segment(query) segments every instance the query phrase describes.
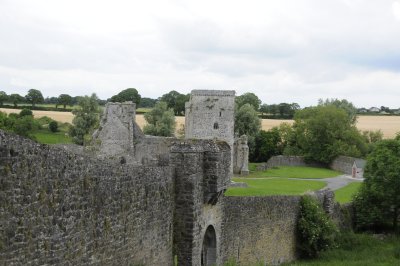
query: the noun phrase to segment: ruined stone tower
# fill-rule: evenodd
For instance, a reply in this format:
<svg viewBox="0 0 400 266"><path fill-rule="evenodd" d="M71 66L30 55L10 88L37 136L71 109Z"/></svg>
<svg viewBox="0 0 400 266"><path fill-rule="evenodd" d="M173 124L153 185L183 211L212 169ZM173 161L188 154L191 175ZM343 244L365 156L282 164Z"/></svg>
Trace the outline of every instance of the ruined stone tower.
<svg viewBox="0 0 400 266"><path fill-rule="evenodd" d="M234 113L235 91L231 90L227 91L221 90L192 90L189 102L186 103L185 108L185 138L217 139L226 141L232 149L234 141Z"/></svg>
<svg viewBox="0 0 400 266"><path fill-rule="evenodd" d="M235 91L231 90L193 90L189 101L185 106L185 139L216 139L224 141L228 143L231 149L231 172L238 174L244 175L248 174L248 149L246 135L235 139L234 128L234 117L235 95Z"/></svg>
<svg viewBox="0 0 400 266"><path fill-rule="evenodd" d="M234 137L234 113L235 91L231 90L192 90L189 102L185 103L185 139L216 139L226 141L233 151ZM232 172L233 168L231 163L231 172ZM233 161L233 155L231 161Z"/></svg>

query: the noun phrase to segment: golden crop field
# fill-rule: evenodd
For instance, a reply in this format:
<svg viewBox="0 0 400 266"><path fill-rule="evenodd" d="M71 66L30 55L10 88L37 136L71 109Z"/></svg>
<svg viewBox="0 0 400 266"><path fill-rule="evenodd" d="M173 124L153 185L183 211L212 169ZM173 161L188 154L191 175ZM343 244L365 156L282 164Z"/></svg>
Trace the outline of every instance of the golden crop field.
<svg viewBox="0 0 400 266"><path fill-rule="evenodd" d="M385 138L393 138L397 132L400 132L400 116L358 116L357 126L359 130L381 130L383 133ZM47 116L57 121L64 122L72 123L73 114L69 112L41 111L36 111L36 110L32 112L36 118ZM279 126L282 122L292 124L293 120L264 119L262 119L262 130L268 130L275 126ZM144 116L140 114L136 116L136 121L141 128L145 125L145 121ZM185 122L185 117L176 117L176 123L177 121L176 129L179 130ZM21 111L17 109L10 109L0 108L0 111L8 113L18 113Z"/></svg>

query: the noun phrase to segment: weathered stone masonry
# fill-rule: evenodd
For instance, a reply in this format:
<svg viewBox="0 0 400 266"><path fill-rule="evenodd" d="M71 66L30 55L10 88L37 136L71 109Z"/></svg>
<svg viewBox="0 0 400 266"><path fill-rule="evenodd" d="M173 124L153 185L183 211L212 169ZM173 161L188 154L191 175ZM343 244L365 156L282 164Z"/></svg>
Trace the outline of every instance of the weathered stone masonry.
<svg viewBox="0 0 400 266"><path fill-rule="evenodd" d="M172 265L172 241L174 198L172 167L133 167L76 155L59 149L40 144L0 131L0 265L40 265L47 264L76 265L88 264L105 265L132 265L136 264L155 265Z"/></svg>

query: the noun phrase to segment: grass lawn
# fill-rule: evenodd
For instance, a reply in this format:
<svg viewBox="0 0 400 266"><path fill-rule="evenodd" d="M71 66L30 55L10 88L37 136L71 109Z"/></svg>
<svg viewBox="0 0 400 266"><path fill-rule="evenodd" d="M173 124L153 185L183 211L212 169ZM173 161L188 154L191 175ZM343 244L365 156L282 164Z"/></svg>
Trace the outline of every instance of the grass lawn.
<svg viewBox="0 0 400 266"><path fill-rule="evenodd" d="M400 265L400 237L388 236L383 240L378 239L370 235L364 234L350 234L346 239L347 244L342 245L340 248L334 249L324 252L322 252L320 258L314 260L300 261L289 264L284 264L287 266L360 266L389 266Z"/></svg>
<svg viewBox="0 0 400 266"><path fill-rule="evenodd" d="M48 130L42 129L44 130L40 130L33 133L34 136L39 143L46 144L59 144L72 143L72 141L70 137L65 135L65 132L60 131L60 132L53 133Z"/></svg>
<svg viewBox="0 0 400 266"><path fill-rule="evenodd" d="M233 181L238 182L244 182L248 184L248 187L246 188L233 187L228 189L225 193L226 196L255 196L278 195L299 195L303 194L308 191L318 190L324 187L327 183L319 181L291 180L283 178L250 179L246 178L233 178Z"/></svg>
<svg viewBox="0 0 400 266"><path fill-rule="evenodd" d="M362 183L360 182L353 182L346 186L335 191L334 192L336 201L340 203L347 203L351 201L352 200L352 196L357 192Z"/></svg>
<svg viewBox="0 0 400 266"><path fill-rule="evenodd" d="M309 178L318 179L322 178L335 177L343 173L329 169L323 168L308 167L296 166L280 166L282 167L272 168L265 171L258 171L252 172L247 176L248 178L269 177L275 177L298 178ZM252 164L250 168L255 168Z"/></svg>

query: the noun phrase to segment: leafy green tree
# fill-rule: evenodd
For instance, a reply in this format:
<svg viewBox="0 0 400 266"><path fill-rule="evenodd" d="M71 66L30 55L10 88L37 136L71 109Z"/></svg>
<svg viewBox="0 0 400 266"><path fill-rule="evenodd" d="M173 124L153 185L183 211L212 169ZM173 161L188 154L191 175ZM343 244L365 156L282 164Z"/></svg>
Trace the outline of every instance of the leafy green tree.
<svg viewBox="0 0 400 266"><path fill-rule="evenodd" d="M158 100L154 99L144 97L143 99L142 97L138 107L141 108L150 108L154 107L157 101Z"/></svg>
<svg viewBox="0 0 400 266"><path fill-rule="evenodd" d="M398 222L400 218L400 140L383 140L378 143L367 159L367 163L365 168L364 175L365 179L359 192L354 199L355 212L356 216L356 221L358 228L376 229L383 226L387 223L391 224L392 228L396 231L398 230Z"/></svg>
<svg viewBox="0 0 400 266"><path fill-rule="evenodd" d="M98 124L99 120L99 114L98 99L95 93L90 96L91 97L87 96L81 97L78 102L78 108L73 110L72 113L75 115L72 121L73 125L70 129L70 134L74 143L81 145L85 144L85 140L88 140L90 134Z"/></svg>
<svg viewBox="0 0 400 266"><path fill-rule="evenodd" d="M306 195L301 198L300 203L299 219L297 223L298 247L302 257L309 258L317 258L321 251L326 250L335 246L335 239L338 233L338 231L335 225L329 217L324 211L316 199Z"/></svg>
<svg viewBox="0 0 400 266"><path fill-rule="evenodd" d="M129 88L124 90L123 90L116 95L112 96L110 100L112 102L120 102L131 101L136 104L136 108L138 108L139 105L141 100L141 96L135 88Z"/></svg>
<svg viewBox="0 0 400 266"><path fill-rule="evenodd" d="M357 157L361 157L366 154L368 146L355 125L355 121L343 110L331 105L325 106L309 107L295 113L295 121L293 125L295 139L289 145L294 145L288 149L299 151L304 155L306 160L315 161L328 164L339 155L344 155Z"/></svg>
<svg viewBox="0 0 400 266"><path fill-rule="evenodd" d="M22 96L18 94L11 94L9 97L9 101L13 103L14 107L17 107L19 103L23 103L25 100L26 99Z"/></svg>
<svg viewBox="0 0 400 266"><path fill-rule="evenodd" d="M52 132L57 132L58 130L58 123L55 121L51 121L48 126L49 130Z"/></svg>
<svg viewBox="0 0 400 266"><path fill-rule="evenodd" d="M247 103L239 108L235 114L235 133L237 133L240 135L246 134L248 137L253 136L253 137L258 133L261 128L261 121L258 116L257 112L252 105L251 105Z"/></svg>
<svg viewBox="0 0 400 266"><path fill-rule="evenodd" d="M44 99L42 93L38 90L34 89L30 89L25 97L25 98L27 102L32 104L32 107L35 107L36 104L44 102Z"/></svg>
<svg viewBox="0 0 400 266"><path fill-rule="evenodd" d="M174 90L173 90L163 95L162 96L159 100L167 103L168 108L172 108L174 112L175 115L180 115L184 114L185 110L185 104L188 100L189 102L190 95L188 94L182 94Z"/></svg>
<svg viewBox="0 0 400 266"><path fill-rule="evenodd" d="M261 121L256 110L255 110L253 106L247 103L245 104L235 111L235 127L234 131L240 136L243 135L247 135L248 139L249 153L249 157L252 158L254 157L255 147L255 138L261 128Z"/></svg>
<svg viewBox="0 0 400 266"><path fill-rule="evenodd" d="M1 91L0 92L0 107L3 106L4 102L8 101L9 98L7 94L5 93L7 92Z"/></svg>
<svg viewBox="0 0 400 266"><path fill-rule="evenodd" d="M6 130L10 130L10 126L11 122L8 116L5 112L1 112L0 110L0 129Z"/></svg>
<svg viewBox="0 0 400 266"><path fill-rule="evenodd" d="M283 149L280 132L278 127L271 128L273 129L267 131L261 130L259 132L255 137L255 143L254 152L250 154L254 157L250 157L250 161L255 162L265 162L273 156L282 154Z"/></svg>
<svg viewBox="0 0 400 266"><path fill-rule="evenodd" d="M350 121L355 122L357 118L357 108L350 102L345 99L340 100L338 99L326 99L325 101L321 99L318 100L318 105L321 106L334 106L340 109L343 109L348 115L350 119Z"/></svg>
<svg viewBox="0 0 400 266"><path fill-rule="evenodd" d="M157 136L173 136L175 129L175 120L174 111L170 108L168 108L167 103L160 101L154 107L151 111L144 114L145 120L147 121L147 125L144 126L143 131L145 134Z"/></svg>
<svg viewBox="0 0 400 266"><path fill-rule="evenodd" d="M12 129L13 129L14 132L19 135L32 138L32 134L31 134L34 129L37 129L37 125L34 120L33 117L33 116L26 115L24 116L23 116L18 119L16 119Z"/></svg>
<svg viewBox="0 0 400 266"><path fill-rule="evenodd" d="M235 100L236 106L239 110L243 105L248 104L252 105L255 110L258 111L260 107L261 101L254 93L245 93L241 95L236 97Z"/></svg>
<svg viewBox="0 0 400 266"><path fill-rule="evenodd" d="M59 96L57 100L57 104L62 105L63 105L63 106L65 110L67 105L73 106L72 105L72 97L70 95L66 94L63 94L59 95Z"/></svg>
<svg viewBox="0 0 400 266"><path fill-rule="evenodd" d="M21 110L19 114L20 117L27 116L33 116L33 114L32 110L30 110L25 108Z"/></svg>

